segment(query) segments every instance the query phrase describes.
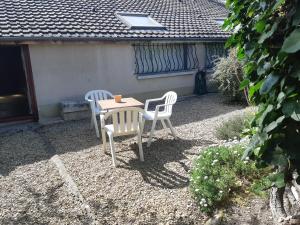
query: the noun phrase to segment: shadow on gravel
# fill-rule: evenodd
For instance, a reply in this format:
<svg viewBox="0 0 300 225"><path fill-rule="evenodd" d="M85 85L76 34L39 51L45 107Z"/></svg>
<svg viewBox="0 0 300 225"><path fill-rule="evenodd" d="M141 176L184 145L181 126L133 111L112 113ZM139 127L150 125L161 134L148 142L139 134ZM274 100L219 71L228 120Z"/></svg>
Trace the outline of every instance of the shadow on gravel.
<svg viewBox="0 0 300 225"><path fill-rule="evenodd" d="M119 167L131 170L135 170L139 171L145 182L154 186L161 188L175 189L180 188L186 187L188 184L188 178L185 173L189 170L189 166L185 163L189 161L185 154L190 154L185 150L188 150L195 146L199 146L212 144L213 142L206 140L189 140L179 139L175 140L171 139L154 139L149 149L146 147L146 143L143 143L143 147L144 151L145 161L141 162L138 155L138 148L136 144L131 145L131 147L134 151L137 156L137 159L131 159L127 162L119 158L117 160L122 162ZM179 168L175 170L173 165L172 170L166 165L170 163L176 163ZM184 172L177 172L181 170L184 170Z"/></svg>
<svg viewBox="0 0 300 225"><path fill-rule="evenodd" d="M69 152L76 152L91 148L100 144L101 140L96 137L94 130L90 128L89 120L82 120L78 121L70 121L62 123L39 127L31 130L22 131L7 135L0 136L0 175L6 176L17 167L20 166L50 159L54 154L63 154Z"/></svg>
<svg viewBox="0 0 300 225"><path fill-rule="evenodd" d="M5 176L16 167L27 164L49 159L56 154L62 154L70 152L79 152L100 145L103 141L95 136L95 130L90 128L90 119L75 121L70 121L62 123L44 126L30 130L23 131L8 135L6 137L0 136L0 174ZM153 158L153 160L148 160L146 163L150 168L145 167L143 174L146 180L150 177L158 181L164 177L170 178L169 184L170 188L179 186L186 182L186 178L182 178L178 177L176 182L172 177L177 176L164 168L164 164L174 161L179 161L185 158L182 152L198 142L197 140L187 141L189 140L177 140L179 141L157 139L152 145L150 149L146 148L146 157ZM236 110L244 107L224 104L221 96L217 94L206 95L188 98L183 101L179 101L174 107L173 114L171 120L174 126L178 126L195 122L210 118ZM151 123L146 123L145 131L149 130ZM157 131L163 127L158 122ZM131 162L134 168L136 162ZM154 169L153 164L158 163ZM137 163L137 170L139 168Z"/></svg>
<svg viewBox="0 0 300 225"><path fill-rule="evenodd" d="M225 102L221 94L217 94L213 93L214 94L209 94L188 98L178 102L174 105L173 114L171 120L174 126L178 126L204 120L224 114L229 113L233 111L245 108L247 106L240 104L229 104Z"/></svg>

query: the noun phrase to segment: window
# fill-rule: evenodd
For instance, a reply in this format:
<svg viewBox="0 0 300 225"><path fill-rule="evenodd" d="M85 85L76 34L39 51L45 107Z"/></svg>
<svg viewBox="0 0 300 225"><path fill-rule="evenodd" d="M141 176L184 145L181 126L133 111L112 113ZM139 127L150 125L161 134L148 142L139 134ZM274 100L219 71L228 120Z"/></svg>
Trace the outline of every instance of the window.
<svg viewBox="0 0 300 225"><path fill-rule="evenodd" d="M222 26L224 23L225 19L223 18L219 18L215 19L215 21L218 25Z"/></svg>
<svg viewBox="0 0 300 225"><path fill-rule="evenodd" d="M215 66L215 62L221 57L223 57L227 55L227 52L225 48L224 47L224 43L207 43L205 44L206 54L206 69L211 69Z"/></svg>
<svg viewBox="0 0 300 225"><path fill-rule="evenodd" d="M195 44L135 44L134 46L133 44L135 56L135 74L138 74L139 76L155 74L164 73L168 73L185 71L189 71L198 68L199 62L197 56L197 50Z"/></svg>
<svg viewBox="0 0 300 225"><path fill-rule="evenodd" d="M146 14L136 13L116 13L117 17L131 29L164 29L166 28L150 17L150 16Z"/></svg>

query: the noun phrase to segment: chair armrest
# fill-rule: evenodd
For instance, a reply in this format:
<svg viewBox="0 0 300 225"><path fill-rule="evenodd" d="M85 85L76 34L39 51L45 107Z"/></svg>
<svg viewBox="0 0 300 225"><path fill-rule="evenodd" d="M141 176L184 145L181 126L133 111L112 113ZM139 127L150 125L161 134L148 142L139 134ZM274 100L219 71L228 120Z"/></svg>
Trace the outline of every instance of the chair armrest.
<svg viewBox="0 0 300 225"><path fill-rule="evenodd" d="M95 100L90 99L87 97L85 97L85 100L89 102L93 102Z"/></svg>
<svg viewBox="0 0 300 225"><path fill-rule="evenodd" d="M171 103L169 104L164 104L156 105L155 112L155 117L156 117L158 113L160 108L163 107L174 105L175 104Z"/></svg>
<svg viewBox="0 0 300 225"><path fill-rule="evenodd" d="M150 99L146 100L144 110L147 111L149 103L151 102L160 101L164 99L166 97L162 97L160 98Z"/></svg>

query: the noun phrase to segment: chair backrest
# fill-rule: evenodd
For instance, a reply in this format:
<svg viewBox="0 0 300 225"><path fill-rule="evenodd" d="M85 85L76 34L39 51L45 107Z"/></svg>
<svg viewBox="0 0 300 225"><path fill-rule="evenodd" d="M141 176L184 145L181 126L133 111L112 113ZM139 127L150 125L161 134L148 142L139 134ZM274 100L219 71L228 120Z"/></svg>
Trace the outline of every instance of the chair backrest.
<svg viewBox="0 0 300 225"><path fill-rule="evenodd" d="M124 135L128 134L135 133L140 129L140 123L142 122L142 118L144 113L144 110L140 108L134 107L127 107L125 108L117 109L110 111L109 112L105 114L104 120L106 120L108 117L112 117L112 121L114 128L114 135Z"/></svg>
<svg viewBox="0 0 300 225"><path fill-rule="evenodd" d="M92 111L93 111L94 113L95 109L101 110L99 106L99 104L97 104L97 101L102 100L109 99L113 98L113 94L108 91L104 90L92 90L88 92L87 92L85 96L85 100L90 102L90 106Z"/></svg>
<svg viewBox="0 0 300 225"><path fill-rule="evenodd" d="M164 112L170 113L171 115L172 111L172 108L175 103L176 103L177 99L177 95L174 91L170 91L166 93L165 93L163 97L165 100L165 104L169 104L164 108Z"/></svg>

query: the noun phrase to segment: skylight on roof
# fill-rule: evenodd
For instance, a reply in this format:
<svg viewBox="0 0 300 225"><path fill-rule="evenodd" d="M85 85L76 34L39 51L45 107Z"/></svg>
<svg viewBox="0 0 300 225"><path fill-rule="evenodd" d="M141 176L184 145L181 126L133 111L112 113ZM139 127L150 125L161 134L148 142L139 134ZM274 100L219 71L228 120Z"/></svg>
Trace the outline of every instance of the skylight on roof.
<svg viewBox="0 0 300 225"><path fill-rule="evenodd" d="M218 25L222 26L224 23L225 19L223 18L219 18L215 19L215 21Z"/></svg>
<svg viewBox="0 0 300 225"><path fill-rule="evenodd" d="M164 29L165 27L150 17L149 15L140 13L116 13L117 17L125 24L131 29Z"/></svg>

